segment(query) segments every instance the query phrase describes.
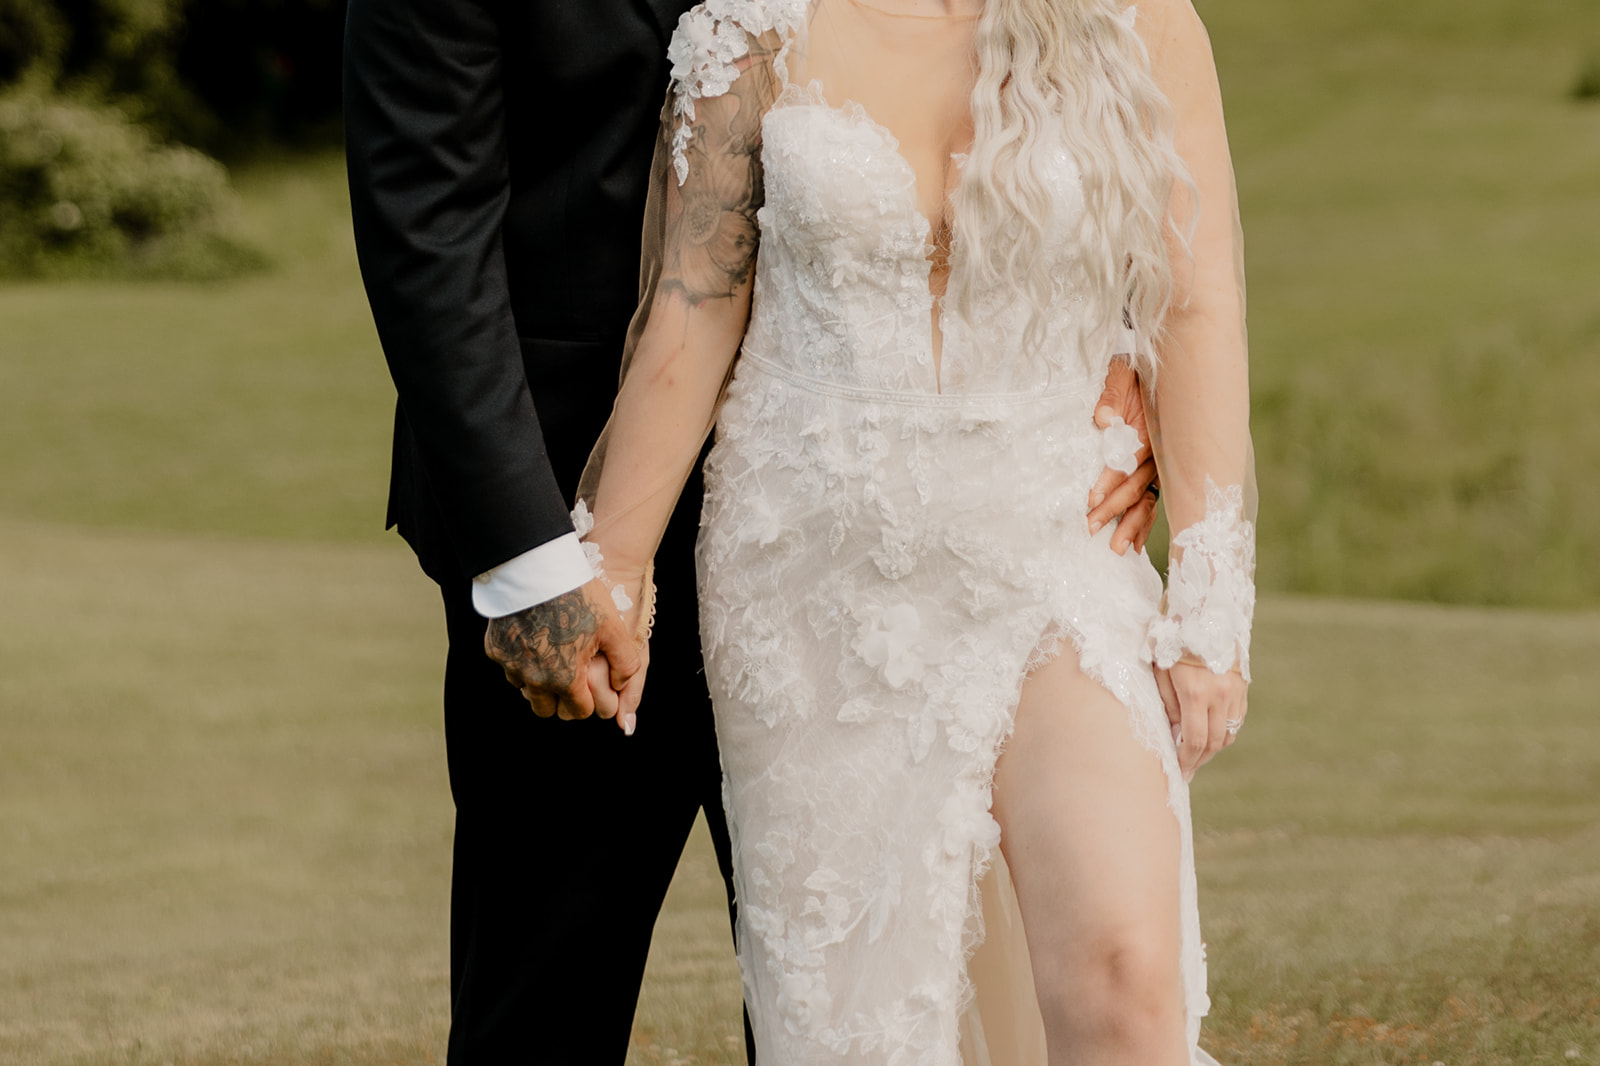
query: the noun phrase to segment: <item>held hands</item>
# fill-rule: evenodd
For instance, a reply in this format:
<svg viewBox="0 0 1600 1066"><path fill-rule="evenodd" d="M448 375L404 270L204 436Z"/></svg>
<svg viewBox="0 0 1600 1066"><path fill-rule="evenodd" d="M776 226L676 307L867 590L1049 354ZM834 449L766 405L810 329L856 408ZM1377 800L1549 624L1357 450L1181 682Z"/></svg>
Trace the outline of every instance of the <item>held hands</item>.
<svg viewBox="0 0 1600 1066"><path fill-rule="evenodd" d="M1191 781L1197 770L1224 748L1232 745L1247 713L1247 683L1237 669L1218 675L1198 660L1190 661L1186 656L1167 670L1156 667L1155 674L1177 748L1178 759L1185 781Z"/></svg>
<svg viewBox="0 0 1600 1066"><path fill-rule="evenodd" d="M1121 556L1132 546L1136 552L1144 549L1155 520L1158 490L1154 489L1158 473L1152 452L1142 393L1136 373L1124 356L1112 358L1103 392L1095 407L1095 423L1104 430L1118 417L1138 434L1140 447L1135 456L1137 467L1130 475L1107 465L1090 493L1088 519L1090 534L1095 534L1109 522L1121 516L1111 541L1111 549Z"/></svg>
<svg viewBox="0 0 1600 1066"><path fill-rule="evenodd" d="M577 589L517 613L488 621L485 637L486 654L503 667L508 682L520 689L537 716L579 720L597 713L603 718L617 718L625 732L632 734L648 653L636 642L634 629L619 615L606 585L596 579Z"/></svg>
<svg viewBox="0 0 1600 1066"><path fill-rule="evenodd" d="M614 718L627 735L633 733L649 657L648 643L638 639L636 606L625 619L612 602L609 586L598 580L515 614L489 621L485 636L485 653L503 667L508 682L520 689L537 716L567 719ZM1096 405L1095 420L1104 429L1118 416L1139 435L1138 466L1130 476L1107 466L1091 492L1088 520L1091 534L1121 515L1110 546L1119 554L1144 548L1156 513L1155 468L1138 377L1126 360L1117 357L1110 365L1104 391ZM1180 717L1175 691L1203 690L1206 683L1185 678L1180 689L1161 672L1162 692L1176 731ZM1216 750L1206 750L1206 730L1189 729L1184 747L1199 736L1199 753L1183 762L1187 776ZM1232 740L1222 725L1218 725L1217 748ZM1206 697L1191 696L1183 707L1205 703ZM1194 668L1174 667L1173 677L1182 677ZM1237 700L1243 714L1242 679Z"/></svg>
<svg viewBox="0 0 1600 1066"><path fill-rule="evenodd" d="M636 725L637 713L649 660L649 647L647 641L637 645L640 657L639 670L629 677L620 690L612 688L614 675L608 659L599 653L589 661L590 688L595 696L596 712L603 718L614 717L627 736L633 735ZM628 632L634 632L631 624Z"/></svg>

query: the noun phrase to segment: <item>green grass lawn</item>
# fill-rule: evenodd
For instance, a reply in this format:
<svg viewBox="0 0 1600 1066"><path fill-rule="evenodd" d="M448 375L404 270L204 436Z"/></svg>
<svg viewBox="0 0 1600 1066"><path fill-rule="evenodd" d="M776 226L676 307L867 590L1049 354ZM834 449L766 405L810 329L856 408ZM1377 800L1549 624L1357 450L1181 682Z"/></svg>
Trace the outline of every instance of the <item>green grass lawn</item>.
<svg viewBox="0 0 1600 1066"><path fill-rule="evenodd" d="M399 546L276 543L181 534L118 533L15 521L0 525L0 1035L0 1062L36 1064L372 1064L441 1062L446 1022L446 928L450 819L437 700L442 629L431 589ZM1514 1064L1600 1061L1600 741L1593 694L1600 685L1600 616L1272 599L1262 607L1253 716L1245 741L1201 776L1195 794L1204 913L1216 1004L1206 1044L1232 1066L1340 1063ZM660 926L635 1037L634 1064L738 1062L738 987L715 866L702 833L685 859Z"/></svg>
<svg viewBox="0 0 1600 1066"><path fill-rule="evenodd" d="M1261 576L1265 586L1305 592L1485 603L1600 604L1600 498L1581 489L1600 462L1600 101L1572 98L1587 58L1600 54L1600 5L1587 0L1321 0L1199 0L1217 51L1241 186L1251 290L1254 421L1261 491Z"/></svg>
<svg viewBox="0 0 1600 1066"><path fill-rule="evenodd" d="M1226 1065L1600 1063L1600 496L1589 490L1600 445L1600 105L1569 98L1588 56L1600 54L1600 7L1589 0L1204 1L1228 95L1250 245L1263 585L1252 722L1242 744L1200 778L1194 798L1215 1010L1205 1040ZM400 544L380 531L392 398L356 273L337 158L261 164L239 175L246 228L276 264L269 273L215 285L75 283L0 285L0 1063L32 1066L442 1063L450 817L438 707L443 633L435 596ZM738 991L717 878L702 834L684 860L660 926L634 1040L633 1066L738 1062ZM1587 609L1564 611L1338 602L1309 593Z"/></svg>

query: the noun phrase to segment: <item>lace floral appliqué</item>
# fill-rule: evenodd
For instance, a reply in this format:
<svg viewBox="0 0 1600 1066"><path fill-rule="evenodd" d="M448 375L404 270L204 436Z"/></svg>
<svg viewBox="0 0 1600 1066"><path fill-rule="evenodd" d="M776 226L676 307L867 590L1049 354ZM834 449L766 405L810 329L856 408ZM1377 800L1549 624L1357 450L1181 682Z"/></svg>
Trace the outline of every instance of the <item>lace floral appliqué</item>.
<svg viewBox="0 0 1600 1066"><path fill-rule="evenodd" d="M1220 488L1208 478L1206 518L1179 533L1172 542L1176 559L1170 568L1165 612L1150 624L1150 646L1156 665L1168 669L1187 652L1200 657L1214 673L1224 673L1238 664L1245 680L1249 681L1249 637L1255 599L1254 574L1254 526L1244 518L1241 486Z"/></svg>
<svg viewBox="0 0 1600 1066"><path fill-rule="evenodd" d="M585 538L592 532L595 522L594 517L583 500L579 500L571 515L574 528L582 543L582 547L588 562L595 575L610 586L603 567L604 558L598 544ZM625 612L633 606L633 601L621 585L611 585L611 596L614 604L619 612Z"/></svg>
<svg viewBox="0 0 1600 1066"><path fill-rule="evenodd" d="M668 50L674 116L679 119L670 144L672 163L678 184L683 185L688 173L686 151L691 139L696 99L717 97L727 93L740 73L736 62L750 53L749 39L775 30L787 38L798 29L804 18L805 0L707 0L682 15Z"/></svg>
<svg viewBox="0 0 1600 1066"><path fill-rule="evenodd" d="M1133 474L1139 465L1138 456L1142 446L1137 430L1125 423L1121 417L1112 417L1110 424L1102 432L1103 457L1106 467L1127 474Z"/></svg>

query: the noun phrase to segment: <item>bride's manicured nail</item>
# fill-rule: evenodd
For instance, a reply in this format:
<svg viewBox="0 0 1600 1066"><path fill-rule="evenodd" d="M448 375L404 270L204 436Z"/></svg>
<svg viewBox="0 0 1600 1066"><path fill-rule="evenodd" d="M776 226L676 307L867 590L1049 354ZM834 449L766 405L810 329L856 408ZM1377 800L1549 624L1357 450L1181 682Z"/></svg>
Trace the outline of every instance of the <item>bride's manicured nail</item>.
<svg viewBox="0 0 1600 1066"><path fill-rule="evenodd" d="M1100 531L1104 524L1102 521L1097 520L1092 522L1089 527L1091 535L1095 535Z"/></svg>
<svg viewBox="0 0 1600 1066"><path fill-rule="evenodd" d="M1105 498L1105 493L1101 492L1095 492L1090 497L1091 508L1097 507L1102 503Z"/></svg>
<svg viewBox="0 0 1600 1066"><path fill-rule="evenodd" d="M631 737L634 733L636 725L636 715L632 714L624 715L623 726L625 735Z"/></svg>

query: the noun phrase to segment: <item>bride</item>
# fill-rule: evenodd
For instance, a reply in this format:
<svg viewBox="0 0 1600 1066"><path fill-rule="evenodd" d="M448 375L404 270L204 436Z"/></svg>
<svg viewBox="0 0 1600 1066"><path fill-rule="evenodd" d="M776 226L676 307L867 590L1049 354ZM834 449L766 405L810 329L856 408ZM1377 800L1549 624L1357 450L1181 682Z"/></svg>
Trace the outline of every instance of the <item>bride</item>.
<svg viewBox="0 0 1600 1066"><path fill-rule="evenodd" d="M645 632L653 593L648 567L675 499L713 426L698 558L705 663L716 714L738 889L738 956L761 1063L1196 1064L1213 1062L1197 1043L1207 1004L1186 783L1236 735L1245 713L1254 541L1241 245L1220 97L1206 34L1188 0L845 0L706 0L680 22L648 221L641 304L613 417L585 476L576 520L627 618ZM1130 463L1138 441L1127 427L1096 428L1092 410L1109 360L1131 357L1148 383L1152 438L1173 539L1167 590L1144 552L1113 552L1110 528L1086 529L1082 505L1102 464Z"/></svg>

